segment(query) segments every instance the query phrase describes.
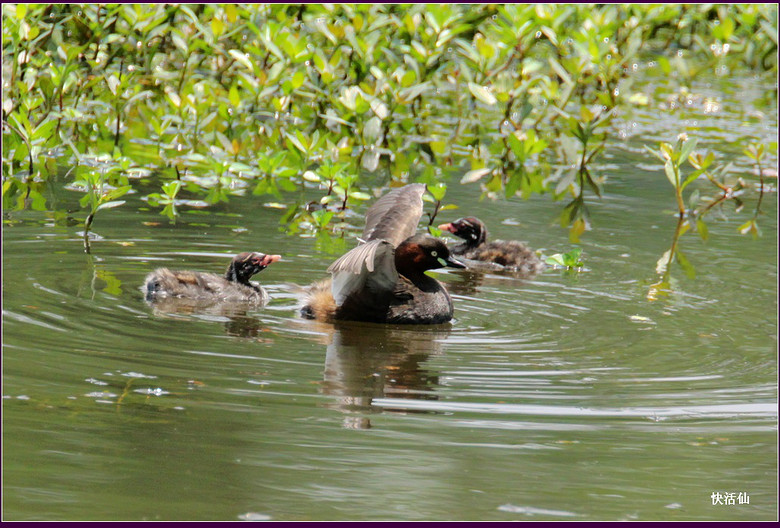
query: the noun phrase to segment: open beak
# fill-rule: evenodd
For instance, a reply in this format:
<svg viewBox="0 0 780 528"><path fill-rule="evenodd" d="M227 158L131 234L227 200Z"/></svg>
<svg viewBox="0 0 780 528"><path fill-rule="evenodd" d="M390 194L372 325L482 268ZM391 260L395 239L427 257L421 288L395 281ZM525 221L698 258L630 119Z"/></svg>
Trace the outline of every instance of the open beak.
<svg viewBox="0 0 780 528"><path fill-rule="evenodd" d="M252 256L252 264L257 267L258 272L264 269L269 265L281 259L281 255L267 255L259 252L255 252Z"/></svg>
<svg viewBox="0 0 780 528"><path fill-rule="evenodd" d="M453 223L447 223L443 224L440 224L437 228L443 231L447 231L453 233L455 233L456 230L452 224Z"/></svg>

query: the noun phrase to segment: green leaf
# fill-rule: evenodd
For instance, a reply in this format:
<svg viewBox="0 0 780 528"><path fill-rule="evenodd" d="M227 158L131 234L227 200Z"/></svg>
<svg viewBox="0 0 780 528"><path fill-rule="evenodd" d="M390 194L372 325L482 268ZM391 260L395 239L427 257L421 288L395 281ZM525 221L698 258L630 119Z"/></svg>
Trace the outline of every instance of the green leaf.
<svg viewBox="0 0 780 528"><path fill-rule="evenodd" d="M512 151L521 163L525 160L527 152L526 153L525 143L520 140L515 133L512 133L507 136L507 141Z"/></svg>
<svg viewBox="0 0 780 528"><path fill-rule="evenodd" d="M761 232L757 223L754 218L752 219L742 225L738 228L739 233L744 235L747 234L752 234L753 238L757 238L761 236Z"/></svg>
<svg viewBox="0 0 780 528"><path fill-rule="evenodd" d="M585 231L587 227L586 221L582 218L578 218L572 225L569 231L569 238L571 242L575 243L579 242L579 238Z"/></svg>
<svg viewBox="0 0 780 528"><path fill-rule="evenodd" d="M681 165L685 160L687 160L695 148L697 143L697 139L693 138L684 142L680 152L679 161Z"/></svg>
<svg viewBox="0 0 780 528"><path fill-rule="evenodd" d="M702 240L706 241L708 238L708 228L706 224L703 220L699 219L697 219L696 224L697 231L702 239Z"/></svg>
<svg viewBox="0 0 780 528"><path fill-rule="evenodd" d="M428 80L426 82L405 88L401 90L398 94L398 99L404 103L410 103L417 97L423 93L431 89L432 85Z"/></svg>
<svg viewBox="0 0 780 528"><path fill-rule="evenodd" d="M299 138L285 131L285 137L298 149L304 154L307 154L308 150L306 146L301 142Z"/></svg>
<svg viewBox="0 0 780 528"><path fill-rule="evenodd" d="M692 264L688 260L682 252L678 250L676 253L676 260L685 272L689 279L695 279L695 270Z"/></svg>
<svg viewBox="0 0 780 528"><path fill-rule="evenodd" d="M233 49L227 51L236 61L247 69L251 72L254 70L252 63L247 53L243 53L240 51Z"/></svg>
<svg viewBox="0 0 780 528"><path fill-rule="evenodd" d="M643 145L645 149L652 154L657 158L663 163L665 163L666 159L657 151L653 149L646 145Z"/></svg>
<svg viewBox="0 0 780 528"><path fill-rule="evenodd" d="M299 69L292 77L292 85L293 89L297 89L301 87L305 80L305 73Z"/></svg>
<svg viewBox="0 0 780 528"><path fill-rule="evenodd" d="M178 180L172 181L162 185L162 189L165 195L173 199L178 193L182 186L182 182Z"/></svg>
<svg viewBox="0 0 780 528"><path fill-rule="evenodd" d="M681 186L681 190L684 190L688 185L694 181L699 178L699 176L705 171L701 169L695 171L688 175L684 181Z"/></svg>
<svg viewBox="0 0 780 528"><path fill-rule="evenodd" d="M241 99L239 95L237 85L234 83L229 90L228 97L230 102L233 106L237 107L241 104Z"/></svg>
<svg viewBox="0 0 780 528"><path fill-rule="evenodd" d="M104 194L101 198L101 202L104 201L110 201L122 196L131 190L132 186L128 185L113 189Z"/></svg>
<svg viewBox="0 0 780 528"><path fill-rule="evenodd" d="M224 24L221 19L217 17L213 17L211 21L211 28L213 33L215 37L219 37L222 33L224 29Z"/></svg>
<svg viewBox="0 0 780 528"><path fill-rule="evenodd" d="M467 172L461 179L460 183L463 184L472 183L477 181L483 177L491 172L491 168L482 168Z"/></svg>
<svg viewBox="0 0 780 528"><path fill-rule="evenodd" d="M98 206L96 210L98 210L117 207L122 205L126 202L123 200L119 201L111 201L103 203L102 203Z"/></svg>
<svg viewBox="0 0 780 528"><path fill-rule="evenodd" d="M556 254L549 256L545 259L545 263L555 266L559 266L567 268L576 268L584 266L580 259L582 248L575 248L568 252L561 254Z"/></svg>
<svg viewBox="0 0 780 528"><path fill-rule="evenodd" d="M668 179L675 188L678 188L680 185L679 178L674 166L672 160L667 160L664 166L665 172Z"/></svg>
<svg viewBox="0 0 780 528"><path fill-rule="evenodd" d="M555 266L560 266L565 267L564 259L562 254L556 254L546 258L545 262L548 264Z"/></svg>
<svg viewBox="0 0 780 528"><path fill-rule="evenodd" d="M319 227L322 228L326 227L329 223L334 214L333 212L325 209L319 209L313 212L312 211L312 216Z"/></svg>
<svg viewBox="0 0 780 528"><path fill-rule="evenodd" d="M577 267L582 266L582 262L580 261L580 257L582 253L582 248L575 248L568 252L563 255L565 264L570 267Z"/></svg>
<svg viewBox="0 0 780 528"><path fill-rule="evenodd" d="M446 184L442 183L439 183L434 185L428 185L427 188L428 192L432 195L435 200L440 201L444 198L445 194L446 194L447 188Z"/></svg>
<svg viewBox="0 0 780 528"><path fill-rule="evenodd" d="M475 98L488 105L493 105L497 103L497 99L487 88L469 81L468 87L471 92Z"/></svg>
<svg viewBox="0 0 780 528"><path fill-rule="evenodd" d="M32 136L32 140L43 139L48 139L51 137L53 129L57 126L57 119L47 119L37 126L33 132Z"/></svg>
<svg viewBox="0 0 780 528"><path fill-rule="evenodd" d="M555 58L549 57L548 61L552 68L555 72L562 80L564 84L568 85L572 85L574 84L571 77L568 73Z"/></svg>

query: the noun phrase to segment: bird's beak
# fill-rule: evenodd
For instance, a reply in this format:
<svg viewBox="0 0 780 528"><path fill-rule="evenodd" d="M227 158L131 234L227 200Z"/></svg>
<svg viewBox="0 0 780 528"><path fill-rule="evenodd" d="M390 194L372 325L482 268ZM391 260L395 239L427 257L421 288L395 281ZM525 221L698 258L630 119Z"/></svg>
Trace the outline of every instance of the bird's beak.
<svg viewBox="0 0 780 528"><path fill-rule="evenodd" d="M261 261L261 266L266 267L272 263L273 263L282 259L281 255L264 255Z"/></svg>
<svg viewBox="0 0 780 528"><path fill-rule="evenodd" d="M450 255L447 259L443 259L446 264L446 266L456 268L466 268L466 265L462 262L458 260L451 256Z"/></svg>
<svg viewBox="0 0 780 528"><path fill-rule="evenodd" d="M447 231L453 233L455 233L456 230L452 224L453 223L447 223L443 224L440 224L437 228L443 231Z"/></svg>

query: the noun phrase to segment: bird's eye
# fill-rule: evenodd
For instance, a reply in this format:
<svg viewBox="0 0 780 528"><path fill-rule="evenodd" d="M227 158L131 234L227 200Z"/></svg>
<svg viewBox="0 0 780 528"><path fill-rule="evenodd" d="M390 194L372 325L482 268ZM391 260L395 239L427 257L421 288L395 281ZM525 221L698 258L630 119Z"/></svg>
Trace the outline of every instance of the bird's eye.
<svg viewBox="0 0 780 528"><path fill-rule="evenodd" d="M432 251L431 254L432 257L436 257L438 256L436 251Z"/></svg>

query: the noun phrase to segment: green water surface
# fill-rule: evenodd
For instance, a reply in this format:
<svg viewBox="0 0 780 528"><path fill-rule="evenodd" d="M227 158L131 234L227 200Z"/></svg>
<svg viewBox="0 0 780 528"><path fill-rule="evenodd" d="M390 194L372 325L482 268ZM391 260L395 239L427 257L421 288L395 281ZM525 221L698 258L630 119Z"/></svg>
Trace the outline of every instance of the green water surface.
<svg viewBox="0 0 780 528"><path fill-rule="evenodd" d="M751 206L710 222L707 242L688 232L679 243L692 268L671 267L672 292L651 301L647 293L658 278L655 264L670 247L676 223L673 192L660 167L641 146L672 139L684 128L738 157L744 137L765 140L777 132L776 106L762 120L744 117L767 86L723 81L696 87L721 99L724 110L704 117L642 108L622 117L622 129L595 170L608 177L605 198L590 203L594 229L573 245L554 219L559 206L546 197L480 202L477 186L459 186L456 170L446 200L461 207L436 219L446 222L470 213L483 218L495 238L519 239L549 255L581 246L588 271L577 273L549 269L531 281L450 271L432 273L452 291L456 314L452 324L427 328L348 324L335 327L298 318L302 287L325 276L326 267L356 241L286 235L279 227L279 210L263 206L264 197L237 198L204 212L185 208L175 225L130 197L127 206L98 214L91 256L83 252L79 224L41 211L3 212L3 516L5 520L242 520L771 520L777 518L777 194L764 196L761 239L739 235L736 228L752 216ZM222 271L231 255L247 249L281 254L283 259L257 276L272 295L269 306L245 312L165 313L146 304L139 289L145 275L157 266ZM750 504L712 505L713 492L748 494ZM51 196L77 210L78 193L54 188Z"/></svg>

